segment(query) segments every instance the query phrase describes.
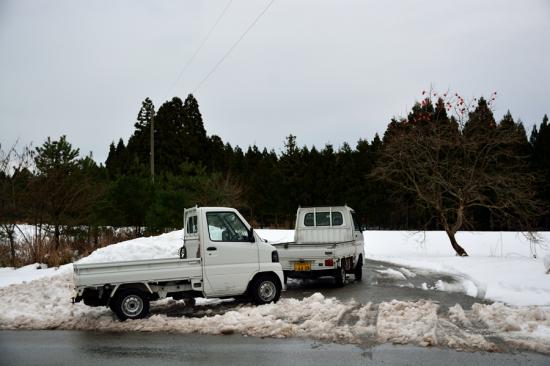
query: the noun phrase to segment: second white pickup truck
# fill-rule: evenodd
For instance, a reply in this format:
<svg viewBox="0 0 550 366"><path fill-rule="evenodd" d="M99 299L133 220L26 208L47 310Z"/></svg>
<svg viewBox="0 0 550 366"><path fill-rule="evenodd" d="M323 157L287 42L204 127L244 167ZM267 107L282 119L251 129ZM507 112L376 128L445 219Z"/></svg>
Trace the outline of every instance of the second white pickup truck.
<svg viewBox="0 0 550 366"><path fill-rule="evenodd" d="M278 243L272 244L277 248L284 273L286 282L287 277L294 278L318 278L324 276L334 276L337 286L345 286L347 273L352 273L359 282L362 278L362 270L364 258L364 244L362 232L354 210L347 206L332 206L330 207L310 207L298 208L296 218L294 241L286 243Z"/></svg>
<svg viewBox="0 0 550 366"><path fill-rule="evenodd" d="M120 320L143 318L148 314L150 301L171 297L175 299L192 299L196 297L212 297L223 298L247 295L258 305L277 301L283 288L284 278L276 249L259 238L255 232L238 211L232 208L214 207L195 207L184 211L184 246L180 252L180 258L174 258L103 263L74 264L75 296L73 300L77 302L81 301L90 306L109 306Z"/></svg>

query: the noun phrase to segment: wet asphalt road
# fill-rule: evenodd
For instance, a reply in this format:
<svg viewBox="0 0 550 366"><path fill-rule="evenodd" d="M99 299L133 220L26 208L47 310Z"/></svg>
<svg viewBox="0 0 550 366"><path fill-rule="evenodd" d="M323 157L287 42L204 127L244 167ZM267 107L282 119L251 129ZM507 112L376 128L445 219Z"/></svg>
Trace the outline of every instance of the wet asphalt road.
<svg viewBox="0 0 550 366"><path fill-rule="evenodd" d="M367 348L361 348L351 345L328 344L302 339L266 339L237 336L212 336L193 334L141 333L110 333L71 331L0 331L0 365L51 366L78 366L113 365L119 366L140 365L156 366L173 365L240 365L245 366L268 365L313 365L317 366L332 365L416 365L429 366L434 365L457 366L470 365L474 366L489 365L507 366L512 365L549 365L550 357L531 353L508 354L504 353L478 353L458 352L445 349L384 345Z"/></svg>
<svg viewBox="0 0 550 366"><path fill-rule="evenodd" d="M290 279L287 285L287 289L282 293L281 297L301 299L308 297L317 292L321 293L326 297L334 297L344 301L353 299L358 302L364 304L371 302L375 305L387 301L395 299L405 301L429 300L439 304L439 312L446 312L452 306L459 304L466 310L470 309L474 303L490 303L489 301L469 296L462 292L452 292L440 291L433 289L436 282L440 280L452 284L460 284L460 278L445 274L431 272L380 261L366 260L363 269L363 280L359 282L355 281L354 276L348 275L345 287L336 287L333 277L324 277L314 280L306 280ZM193 317L211 316L215 314L222 314L240 304L247 303L249 299L243 299L224 303L192 308L184 307L177 303L174 307L151 308L152 313L176 317L184 316ZM378 272L390 269L403 272L402 267L414 273L414 277L408 276L404 279L395 278ZM423 283L427 286L427 290L422 288Z"/></svg>
<svg viewBox="0 0 550 366"><path fill-rule="evenodd" d="M440 291L433 289L436 282L440 280L452 284L460 284L461 279L450 275L431 272L380 261L366 260L363 269L363 280L359 282L355 281L353 275L348 275L345 287L336 287L333 277L324 277L314 280L306 280L290 279L287 285L287 290L282 293L281 298L295 298L300 299L308 297L317 292L321 293L326 297L335 297L344 301L353 299L360 303L365 304L370 302L375 305L395 299L405 301L429 300L439 304L439 313L446 312L449 307L459 304L466 310L470 309L473 303L491 303L485 300L469 296L462 292L452 292ZM152 307L152 313L163 314L175 317L185 316L194 317L211 316L217 314L222 314L241 304L249 303L248 298L234 301L211 305L192 308L185 307L180 304L158 308ZM377 272L390 269L402 272L402 267L414 273L414 277L410 275L403 279L393 277ZM428 290L422 288L423 283L427 286Z"/></svg>
<svg viewBox="0 0 550 366"><path fill-rule="evenodd" d="M459 284L461 279L449 275L424 271L380 261L366 260L363 269L363 281L356 282L353 275L349 275L346 285L342 288L335 287L333 278L327 277L316 280L290 280L286 290L281 297L288 297L301 298L309 296L318 291L327 297L335 297L342 300L354 299L361 303L371 302L375 304L396 299L404 301L417 301L421 299L430 300L436 302L440 305L440 311L444 311L458 303L465 309L470 309L473 303L490 303L485 300L469 296L460 292L450 292L422 289L422 283L432 289L438 280L448 283ZM399 272L402 267L414 273L415 277L409 276L405 279L399 279L379 273L390 268Z"/></svg>

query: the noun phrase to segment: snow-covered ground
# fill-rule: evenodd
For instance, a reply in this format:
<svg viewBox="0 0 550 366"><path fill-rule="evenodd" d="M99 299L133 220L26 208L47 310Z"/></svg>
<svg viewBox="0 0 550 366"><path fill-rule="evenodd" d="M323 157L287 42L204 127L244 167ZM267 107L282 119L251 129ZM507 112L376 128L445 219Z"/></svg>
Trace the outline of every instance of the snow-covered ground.
<svg viewBox="0 0 550 366"><path fill-rule="evenodd" d="M494 350L500 348L482 335L487 331L520 348L550 353L550 276L546 274L542 258L549 253L548 245L549 233L542 233L544 241L536 247L538 259L531 258L534 250L520 233L460 233L458 239L471 256L467 258L455 257L444 234L437 232L419 233L369 231L365 233L367 258L391 261L404 265L400 270L381 274L403 278L413 277L417 269L444 271L464 277L464 288L458 288L442 283L436 289L447 291L464 291L470 294L508 303L474 304L470 311L457 305L446 311L438 311L439 305L429 301L404 302L396 300L379 304L365 304L325 297L318 293L302 300L282 298L278 303L261 306L236 305L218 313L211 302L199 299L196 313L201 317L169 317L159 311L147 319L118 322L107 308L89 308L81 303L71 305L72 289L72 264L56 269L39 269L29 266L17 270L0 268L0 323L0 329L77 329L196 332L212 334L236 333L253 336L288 337L306 337L329 341L359 343L366 340L378 342L410 343L420 345L439 345L468 350ZM80 262L102 262L139 259L175 257L182 243L181 230L156 237L129 240L97 250ZM284 242L293 240L293 230L258 230L259 235L271 241ZM183 305L175 300L163 300L155 305L157 309ZM483 331L478 330L482 323Z"/></svg>
<svg viewBox="0 0 550 366"><path fill-rule="evenodd" d="M463 278L463 290L470 295L514 305L550 305L550 276L545 272L544 258L550 254L550 232L539 233L540 241L536 244L529 241L522 233L510 232L460 232L457 236L458 241L468 253L470 257L456 257L445 232L367 231L365 235L365 250L367 258L388 261L406 266L453 274ZM445 283L438 288L445 291Z"/></svg>

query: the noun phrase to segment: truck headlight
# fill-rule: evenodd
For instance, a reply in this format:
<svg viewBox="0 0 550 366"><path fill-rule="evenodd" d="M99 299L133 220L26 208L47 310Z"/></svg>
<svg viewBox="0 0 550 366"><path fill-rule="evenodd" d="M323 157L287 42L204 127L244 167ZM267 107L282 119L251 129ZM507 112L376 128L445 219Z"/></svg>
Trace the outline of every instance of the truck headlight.
<svg viewBox="0 0 550 366"><path fill-rule="evenodd" d="M275 249L275 251L272 251L271 258L272 256L272 262L279 262L279 258L278 253Z"/></svg>

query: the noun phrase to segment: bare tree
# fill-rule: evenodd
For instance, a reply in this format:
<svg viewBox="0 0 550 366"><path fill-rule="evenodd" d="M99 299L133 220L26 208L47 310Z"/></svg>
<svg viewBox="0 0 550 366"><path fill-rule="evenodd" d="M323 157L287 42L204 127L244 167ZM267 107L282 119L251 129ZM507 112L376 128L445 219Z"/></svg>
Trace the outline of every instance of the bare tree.
<svg viewBox="0 0 550 366"><path fill-rule="evenodd" d="M473 220L472 212L477 208L485 208L495 218L518 221L523 228L527 228L530 221L540 214L541 205L535 198L535 177L527 171L527 157L522 148L527 139L519 126L512 123L512 128L496 125L488 102L481 97L475 110L470 111L461 97L456 96L451 102L440 97L434 106L430 97L415 105L407 119L392 120L384 138L383 151L372 176L377 179L388 182L403 192L410 192L416 197L419 208L423 208L432 214L430 221L435 220L443 227L457 255L467 256L466 252L457 241L455 235L462 228L472 228ZM446 113L452 110L458 111L457 117L449 117Z"/></svg>
<svg viewBox="0 0 550 366"><path fill-rule="evenodd" d="M0 231L7 239L9 244L10 262L11 267L16 265L16 242L15 233L17 228L17 224L24 218L23 200L26 194L26 189L28 185L30 174L29 170L32 160L32 150L28 147L24 147L18 152L16 141L6 152L0 147Z"/></svg>
<svg viewBox="0 0 550 366"><path fill-rule="evenodd" d="M229 174L225 175L225 176L219 173L214 173L207 177L199 188L196 193L196 200L202 205L238 207L238 208L245 207L244 195L242 185Z"/></svg>

